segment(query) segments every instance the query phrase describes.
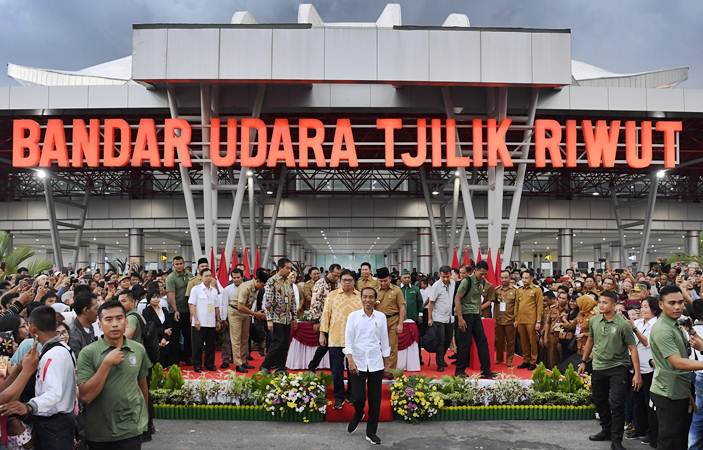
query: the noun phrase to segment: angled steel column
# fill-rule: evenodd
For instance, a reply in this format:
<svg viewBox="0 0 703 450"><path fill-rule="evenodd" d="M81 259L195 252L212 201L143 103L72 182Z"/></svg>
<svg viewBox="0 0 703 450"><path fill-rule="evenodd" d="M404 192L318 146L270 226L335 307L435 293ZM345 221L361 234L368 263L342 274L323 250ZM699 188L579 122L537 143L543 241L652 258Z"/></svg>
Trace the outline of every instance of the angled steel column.
<svg viewBox="0 0 703 450"><path fill-rule="evenodd" d="M515 234L520 204L522 195L527 164L521 162L518 166L517 175L510 208L508 228L506 234L502 261L510 263L512 255L511 255ZM533 128L539 96L539 88L534 88L531 93L528 109L528 116L526 125L530 127L524 131L521 147L517 150L522 150L520 157L522 160L527 159L529 155L530 143L533 133Z"/></svg>
<svg viewBox="0 0 703 450"><path fill-rule="evenodd" d="M231 214L229 230L228 230L225 248L226 254L231 254L237 230L240 223L240 217L247 180L248 168L241 167L236 191L233 192L234 201ZM259 117L262 109L265 91L265 86L261 84L258 88L252 111L252 117ZM256 137L256 130L252 129L250 133L250 152L253 148ZM243 232L242 239L244 245Z"/></svg>
<svg viewBox="0 0 703 450"><path fill-rule="evenodd" d="M466 230L468 227L468 221L466 216L464 216L462 220L462 226L459 235L458 246L458 250L457 250L459 254L463 255L465 239Z"/></svg>
<svg viewBox="0 0 703 450"><path fill-rule="evenodd" d="M284 165L281 169L280 179L278 184L271 218L271 222L266 241L266 247L262 263L268 263L269 258L272 254L271 248L274 237L274 233L281 229L276 228L277 220L284 187L286 183L287 169ZM280 253L277 255L273 254L274 258L283 256Z"/></svg>
<svg viewBox="0 0 703 450"><path fill-rule="evenodd" d="M250 263L253 268L254 262L256 246L256 238L255 234L256 228L256 224L254 187L254 171L250 170L247 174L247 183L249 215L249 225L251 249L250 256Z"/></svg>
<svg viewBox="0 0 703 450"><path fill-rule="evenodd" d="M50 175L47 171L47 175L43 178L45 196L50 227L52 246L54 254L54 263L58 270L64 270L63 261L61 250L61 246L56 217L56 212L52 188L50 180Z"/></svg>
<svg viewBox="0 0 703 450"><path fill-rule="evenodd" d="M491 251L494 258L501 247L501 242L503 214L504 172L504 166L500 164L495 167L487 169L488 173L488 191L487 195L488 201L487 205L488 227L488 249ZM497 119L498 123L505 119L507 114L507 88L501 87L496 91L497 101Z"/></svg>
<svg viewBox="0 0 703 450"><path fill-rule="evenodd" d="M643 224L643 236L640 248L638 266L638 270L643 271L646 269L647 261L647 253L649 245L652 217L656 202L656 197L658 189L659 179L655 171L650 173L650 188L646 212Z"/></svg>
<svg viewBox="0 0 703 450"><path fill-rule="evenodd" d="M438 263L438 265L442 265L443 257L440 247L438 234L436 228L435 220L431 202L426 172L424 167L420 167L419 174L420 172L421 183L423 194L425 200L433 243L434 243L434 249Z"/></svg>
<svg viewBox="0 0 703 450"><path fill-rule="evenodd" d="M203 202L204 224L204 240L205 246L204 250L206 255L210 255L210 248L217 248L213 232L214 225L213 202L213 195L216 195L213 185L212 163L210 161L209 151L210 131L209 126L211 115L210 86L206 84L200 84L200 99L202 135L202 146L201 157L203 160L202 164L203 182Z"/></svg>
<svg viewBox="0 0 703 450"><path fill-rule="evenodd" d="M188 168L184 167L179 160L179 168L181 179L181 184L184 195L185 202L190 234L194 256L196 260L203 255L203 251L200 240L199 230L197 224L197 219ZM178 112L177 101L174 88L170 85L167 89L167 96L169 107L171 118L178 118ZM180 130L176 130L176 134L180 137Z"/></svg>
<svg viewBox="0 0 703 450"><path fill-rule="evenodd" d="M622 249L620 241L612 241L610 244L610 254L609 263L611 268L614 269L622 268L623 266L622 253Z"/></svg>
<svg viewBox="0 0 703 450"><path fill-rule="evenodd" d="M457 232L457 221L459 201L460 185L460 181L456 175L453 180L452 210L451 224L449 231L449 236L448 261L451 261L454 250L457 246L457 242L456 238Z"/></svg>
<svg viewBox="0 0 703 450"><path fill-rule="evenodd" d="M460 166L457 170L460 186L461 194L463 202L464 212L466 225L469 231L469 237L475 260L480 245L479 241L476 221L472 203L471 193L466 175L466 169ZM455 116L449 88L444 87L441 92L445 109L446 118L452 118ZM461 139L457 130L456 139L456 146L458 154L463 154L461 147Z"/></svg>

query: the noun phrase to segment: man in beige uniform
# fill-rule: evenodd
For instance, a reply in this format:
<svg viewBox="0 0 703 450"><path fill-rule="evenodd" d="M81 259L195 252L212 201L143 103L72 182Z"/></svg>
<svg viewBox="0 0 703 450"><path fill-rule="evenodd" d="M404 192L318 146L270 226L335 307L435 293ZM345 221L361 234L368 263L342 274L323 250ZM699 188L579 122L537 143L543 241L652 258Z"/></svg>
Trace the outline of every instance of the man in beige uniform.
<svg viewBox="0 0 703 450"><path fill-rule="evenodd" d="M233 361L236 366L236 370L243 373L247 373L253 366L249 365L247 361L248 355L249 333L251 324L251 316L264 321L266 317L263 311L254 312L252 309L256 301L258 292L263 288L268 278L266 271L262 269L258 269L255 278L240 285L236 293L229 300L228 317L230 325L230 336L232 345Z"/></svg>
<svg viewBox="0 0 703 450"><path fill-rule="evenodd" d="M378 290L378 280L371 275L371 265L367 262L363 262L360 267L360 277L357 282L357 290L360 291L367 287L371 287Z"/></svg>
<svg viewBox="0 0 703 450"><path fill-rule="evenodd" d="M511 283L510 273L503 270L500 274L500 279L501 285L496 289L495 294L494 316L495 320L495 340L496 364L502 364L505 360L508 367L512 367L512 362L515 350L515 306L517 290ZM507 359L504 360L504 356L507 352Z"/></svg>
<svg viewBox="0 0 703 450"><path fill-rule="evenodd" d="M523 286L518 289L515 310L515 325L519 335L521 347L523 354L523 363L517 368L526 368L532 370L536 368L538 353L538 344L536 332L540 331L544 307L543 300L543 293L541 288L533 284L534 276L532 270L526 270L522 272Z"/></svg>
<svg viewBox="0 0 703 450"><path fill-rule="evenodd" d="M402 333L405 316L405 302L403 294L400 288L391 284L389 270L385 266L377 270L376 277L378 284L378 298L376 302L376 309L386 315L389 340L391 349L391 353L387 363L386 371L397 368L398 340L398 334Z"/></svg>

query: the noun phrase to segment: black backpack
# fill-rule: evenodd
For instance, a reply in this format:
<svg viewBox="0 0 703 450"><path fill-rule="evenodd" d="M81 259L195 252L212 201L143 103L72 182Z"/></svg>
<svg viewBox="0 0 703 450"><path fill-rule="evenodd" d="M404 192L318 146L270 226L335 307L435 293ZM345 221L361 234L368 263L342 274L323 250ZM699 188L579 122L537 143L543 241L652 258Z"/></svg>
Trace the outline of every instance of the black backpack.
<svg viewBox="0 0 703 450"><path fill-rule="evenodd" d="M35 390L36 380L38 372L38 368L32 376L26 385L20 397L20 401L24 403L28 402L30 400L36 396ZM75 368L76 361L71 349L63 345L61 340L57 340L46 345L42 347L39 357L39 362L47 352L53 348L59 346L67 350L71 356Z"/></svg>
<svg viewBox="0 0 703 450"><path fill-rule="evenodd" d="M142 315L135 311L131 311L128 315L133 315L137 317L139 322L141 331L142 343L151 362L155 363L159 361L160 352L159 339L157 327L154 322L147 322Z"/></svg>

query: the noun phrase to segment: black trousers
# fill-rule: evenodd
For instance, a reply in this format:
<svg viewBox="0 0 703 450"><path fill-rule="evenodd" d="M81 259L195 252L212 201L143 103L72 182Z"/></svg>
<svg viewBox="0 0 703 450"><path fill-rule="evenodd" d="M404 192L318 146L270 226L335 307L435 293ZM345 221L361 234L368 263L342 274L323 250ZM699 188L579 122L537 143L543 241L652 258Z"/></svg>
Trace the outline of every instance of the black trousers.
<svg viewBox="0 0 703 450"><path fill-rule="evenodd" d="M658 429L657 448L669 450L684 450L688 448L688 434L691 422L691 415L689 412L690 399L673 400L650 392L650 396L656 409L656 414L658 422Z"/></svg>
<svg viewBox="0 0 703 450"><path fill-rule="evenodd" d="M290 324L286 325L277 323L273 323L273 331L271 334L271 340L269 349L261 367L270 371L275 369L278 370L285 370L285 365L289 348L290 328Z"/></svg>
<svg viewBox="0 0 703 450"><path fill-rule="evenodd" d="M314 355L312 359L308 365L308 370L313 371L317 369L323 358L328 351L328 346L318 346Z"/></svg>
<svg viewBox="0 0 703 450"><path fill-rule="evenodd" d="M611 434L611 440L621 442L623 437L625 420L624 415L626 391L627 390L628 370L625 366L619 366L604 370L593 370L592 379L592 399L595 405L600 418L600 423L603 431Z"/></svg>
<svg viewBox="0 0 703 450"><path fill-rule="evenodd" d="M72 450L76 431L76 423L74 413L63 413L53 415L49 417L33 416L32 421L34 429L34 448L38 450Z"/></svg>
<svg viewBox="0 0 703 450"><path fill-rule="evenodd" d="M446 367L445 356L446 352L450 347L453 335L453 326L451 323L447 323L433 322L433 327L437 327L438 331L438 337L439 343L436 354L436 363L437 367Z"/></svg>
<svg viewBox="0 0 703 450"><path fill-rule="evenodd" d="M89 450L141 450L142 439L141 435L138 436L118 441L110 442L94 442L88 441L87 446Z"/></svg>
<svg viewBox="0 0 703 450"><path fill-rule="evenodd" d="M367 391L368 389L368 413L366 431L366 435L375 435L377 431L380 412L383 376L384 370L372 372L366 372L360 371L356 374L352 374L352 384L355 413L355 418L359 420L363 417Z"/></svg>
<svg viewBox="0 0 703 450"><path fill-rule="evenodd" d="M466 330L461 330L458 325L458 319L455 323L455 337L457 349L457 357L456 374L463 374L469 366L469 354L472 342L472 338L475 339L479 357L482 373L487 373L491 372L490 365L490 358L487 339L483 328L481 316L478 314L462 314L463 318L467 325Z"/></svg>
<svg viewBox="0 0 703 450"><path fill-rule="evenodd" d="M202 368L203 358L203 346L205 346L204 354L205 353L204 362L206 368L213 368L215 365L215 355L216 329L213 327L203 327L201 326L199 331L194 327L192 327L192 344L193 368Z"/></svg>
<svg viewBox="0 0 703 450"><path fill-rule="evenodd" d="M346 398L352 398L352 384L350 374L347 367L347 385L345 391L344 381L346 357L343 353L343 347L329 347L329 357L333 381L334 401L342 401Z"/></svg>
<svg viewBox="0 0 703 450"><path fill-rule="evenodd" d="M172 357L175 362L191 360L192 354L191 323L190 312L180 312L180 321L174 321L173 332L173 336L171 340L172 344L173 355ZM182 336L183 343L182 348L180 342Z"/></svg>
<svg viewBox="0 0 703 450"><path fill-rule="evenodd" d="M655 410L649 406L650 398L650 390L653 378L653 372L646 374L642 374L643 385L639 391L633 391L634 409L634 423L637 436L647 436L651 442L657 442L657 422Z"/></svg>

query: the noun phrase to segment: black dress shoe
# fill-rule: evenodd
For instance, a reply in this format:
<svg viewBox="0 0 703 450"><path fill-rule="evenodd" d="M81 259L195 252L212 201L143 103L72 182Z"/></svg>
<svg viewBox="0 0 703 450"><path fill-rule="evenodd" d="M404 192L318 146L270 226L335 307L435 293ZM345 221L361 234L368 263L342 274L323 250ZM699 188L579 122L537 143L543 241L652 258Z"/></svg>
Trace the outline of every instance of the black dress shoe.
<svg viewBox="0 0 703 450"><path fill-rule="evenodd" d="M529 365L531 364L524 362L517 366L518 369L525 369L531 366Z"/></svg>
<svg viewBox="0 0 703 450"><path fill-rule="evenodd" d="M344 401L342 400L335 400L334 405L334 409L336 410L340 410L342 409L344 405Z"/></svg>
<svg viewBox="0 0 703 450"><path fill-rule="evenodd" d="M363 416L359 419L355 419L357 418L355 416L350 423L348 425L347 430L349 434L354 433L354 432L358 427L359 423L364 419L365 415L361 415Z"/></svg>
<svg viewBox="0 0 703 450"><path fill-rule="evenodd" d="M457 355L455 354L453 354L449 356L448 355L448 359L452 359L453 360L457 359Z"/></svg>
<svg viewBox="0 0 703 450"><path fill-rule="evenodd" d="M190 359L186 359L184 363L186 365L193 365L192 359L188 358Z"/></svg>
<svg viewBox="0 0 703 450"><path fill-rule="evenodd" d="M215 371L217 370L215 366L206 366L206 370L211 371Z"/></svg>
<svg viewBox="0 0 703 450"><path fill-rule="evenodd" d="M534 364L530 364L532 365L529 365L528 370L533 371L538 367Z"/></svg>
<svg viewBox="0 0 703 450"><path fill-rule="evenodd" d="M242 366L248 369L254 369L254 366L247 363L243 363L245 364L242 364Z"/></svg>
<svg viewBox="0 0 703 450"><path fill-rule="evenodd" d="M467 374L466 373L462 371L463 372L457 372L455 373L455 377L467 378Z"/></svg>
<svg viewBox="0 0 703 450"><path fill-rule="evenodd" d="M438 372L444 372L445 370L445 366L439 366L437 369Z"/></svg>
<svg viewBox="0 0 703 450"><path fill-rule="evenodd" d="M246 366L242 365L236 366L236 371L242 373L248 373Z"/></svg>
<svg viewBox="0 0 703 450"><path fill-rule="evenodd" d="M601 430L599 433L592 435L589 436L589 440L592 441L607 441L611 440L611 432L609 431Z"/></svg>
<svg viewBox="0 0 703 450"><path fill-rule="evenodd" d="M248 362L249 361L255 360L254 359L250 354L247 358Z"/></svg>
<svg viewBox="0 0 703 450"><path fill-rule="evenodd" d="M612 442L611 443L611 450L626 450L621 441L614 441Z"/></svg>
<svg viewBox="0 0 703 450"><path fill-rule="evenodd" d="M194 369L194 373L195 372L201 373L202 372L202 368L198 367L194 367L193 371Z"/></svg>
<svg viewBox="0 0 703 450"><path fill-rule="evenodd" d="M481 373L481 378L484 379L492 379L496 378L497 374L495 372L489 371L490 372Z"/></svg>
<svg viewBox="0 0 703 450"><path fill-rule="evenodd" d="M229 367L229 363L225 362L223 362L220 367L222 369L227 369Z"/></svg>

